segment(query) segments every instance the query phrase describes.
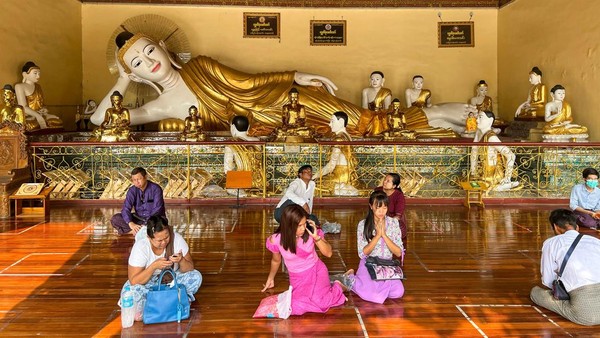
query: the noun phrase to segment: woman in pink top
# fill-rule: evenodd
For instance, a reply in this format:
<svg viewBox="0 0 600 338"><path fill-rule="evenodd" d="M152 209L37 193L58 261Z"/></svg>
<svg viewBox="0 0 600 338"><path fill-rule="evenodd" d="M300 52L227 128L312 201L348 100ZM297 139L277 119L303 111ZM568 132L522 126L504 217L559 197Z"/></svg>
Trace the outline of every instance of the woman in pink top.
<svg viewBox="0 0 600 338"><path fill-rule="evenodd" d="M330 284L328 269L318 256L315 247L326 257L332 257L332 246L325 240L323 231L315 227L314 221L307 220L308 214L301 206L294 204L286 207L283 212L280 224L274 234L267 238L266 245L267 249L272 252L270 272L262 292L274 287L274 279L283 258L289 273L289 280L292 287L291 315L299 315L309 312L324 313L332 307L342 305L346 301L341 284L337 280L334 284Z"/></svg>

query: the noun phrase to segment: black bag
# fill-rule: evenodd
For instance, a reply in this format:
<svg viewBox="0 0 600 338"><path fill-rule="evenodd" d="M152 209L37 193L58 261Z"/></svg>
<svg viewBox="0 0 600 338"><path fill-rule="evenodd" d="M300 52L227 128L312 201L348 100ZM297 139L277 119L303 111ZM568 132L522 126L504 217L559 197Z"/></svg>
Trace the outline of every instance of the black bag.
<svg viewBox="0 0 600 338"><path fill-rule="evenodd" d="M400 280L405 279L404 275L402 270L400 261L393 259L381 259L383 258L369 256L366 260L365 265L370 276L372 280Z"/></svg>
<svg viewBox="0 0 600 338"><path fill-rule="evenodd" d="M554 298L558 300L569 300L570 296L561 280L560 279L565 268L568 260L571 254L583 235L584 234L579 234L570 247L565 256L562 263L559 271L556 278L552 284L552 293Z"/></svg>

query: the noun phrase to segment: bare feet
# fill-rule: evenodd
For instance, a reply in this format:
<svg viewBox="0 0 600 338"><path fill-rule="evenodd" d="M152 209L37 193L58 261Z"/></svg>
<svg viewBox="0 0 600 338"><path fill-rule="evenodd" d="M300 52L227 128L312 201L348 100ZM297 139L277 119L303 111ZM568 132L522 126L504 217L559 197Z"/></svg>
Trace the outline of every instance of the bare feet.
<svg viewBox="0 0 600 338"><path fill-rule="evenodd" d="M344 292L348 292L349 290L341 281L337 280L335 280L334 283L340 285L340 286Z"/></svg>
<svg viewBox="0 0 600 338"><path fill-rule="evenodd" d="M350 269L343 274L346 276L353 275L354 273L354 269Z"/></svg>

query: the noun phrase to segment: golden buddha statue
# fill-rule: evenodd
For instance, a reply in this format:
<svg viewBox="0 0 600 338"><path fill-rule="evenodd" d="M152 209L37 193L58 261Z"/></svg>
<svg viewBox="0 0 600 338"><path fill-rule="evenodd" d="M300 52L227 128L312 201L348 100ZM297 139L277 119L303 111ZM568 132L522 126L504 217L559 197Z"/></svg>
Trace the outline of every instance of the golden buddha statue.
<svg viewBox="0 0 600 338"><path fill-rule="evenodd" d="M470 167L470 180L480 180L486 182L488 187L486 193L492 190L497 191L504 191L513 189L519 187L519 181L511 181L516 175L514 167L516 157L509 147L502 145L500 140L492 128L495 117L491 111L478 112L477 123L477 131L474 138L474 142L480 142L490 144L482 146L473 146L471 150ZM491 145L495 143L499 145Z"/></svg>
<svg viewBox="0 0 600 338"><path fill-rule="evenodd" d="M466 121L465 130L464 134L469 134L473 133L474 134L477 130L477 120L476 113L470 112Z"/></svg>
<svg viewBox="0 0 600 338"><path fill-rule="evenodd" d="M6 122L4 121L13 122L19 124L25 127L25 115L23 107L20 105L16 104L16 96L13 88L10 84L6 84L3 88L2 92L2 96L3 104L0 108L0 122Z"/></svg>
<svg viewBox="0 0 600 338"><path fill-rule="evenodd" d="M289 102L282 107L282 125L278 128L275 131L276 140L283 142L301 142L308 138L312 138L316 135L314 129L306 125L306 113L304 105L299 103L299 93L296 88L292 88L288 94Z"/></svg>
<svg viewBox="0 0 600 338"><path fill-rule="evenodd" d="M257 188L257 191L262 191L265 181L262 158L262 148L258 145L228 144L224 149L224 170L225 174L230 171L234 170L241 171L252 171L252 187ZM249 136L248 131L250 127L249 119L245 116L235 116L230 125L230 130L233 141L241 142L256 142L261 140L258 138ZM234 196L238 195L238 189L227 189L228 194ZM239 189L239 197L246 197L248 194L247 190Z"/></svg>
<svg viewBox="0 0 600 338"><path fill-rule="evenodd" d="M34 130L40 128L59 128L63 127L63 122L59 117L48 113L48 109L44 104L44 99L41 87L38 83L41 73L40 69L34 62L28 61L22 68L23 81L14 85L18 104L24 107L27 122L26 127L27 130Z"/></svg>
<svg viewBox="0 0 600 338"><path fill-rule="evenodd" d="M112 107L106 110L104 119L100 126L94 130L94 137L89 141L112 142L132 141L130 133L130 114L128 109L123 107L122 103L123 97L117 90L111 96Z"/></svg>
<svg viewBox="0 0 600 338"><path fill-rule="evenodd" d="M415 139L416 135L414 131L410 131L406 129L406 118L401 106L400 100L396 98L392 102L389 112L387 114L387 121L388 129L383 133L384 139L389 141L401 139L408 140Z"/></svg>
<svg viewBox="0 0 600 338"><path fill-rule="evenodd" d="M544 116L546 100L546 88L542 82L542 71L537 67L533 67L529 74L529 81L532 86L531 86L527 100L518 107L515 113L515 118L526 119L535 119Z"/></svg>
<svg viewBox="0 0 600 338"><path fill-rule="evenodd" d="M180 136L180 140L185 141L204 141L206 137L203 131L203 124L202 120L199 116L198 110L196 106L191 106L189 109L189 116L185 119L184 123L185 127Z"/></svg>
<svg viewBox="0 0 600 338"><path fill-rule="evenodd" d="M358 162L353 153L351 145L334 145L330 150L328 163L319 170L312 178L318 182L317 178L321 178L321 185L318 187L325 192L337 196L358 196L360 193L357 188L359 184L356 168ZM346 113L342 112L335 112L330 119L330 128L334 135L334 140L340 142L348 142L352 140L346 129L348 122L348 117Z"/></svg>
<svg viewBox="0 0 600 338"><path fill-rule="evenodd" d="M384 74L380 71L373 71L370 76L370 87L364 88L362 91L362 108L368 110L371 114L363 114L360 119L363 120L369 118L370 122L366 127L365 133L369 135L378 135L389 129L387 122L386 112L389 108L391 104L391 90L383 87L385 81Z"/></svg>
<svg viewBox="0 0 600 338"><path fill-rule="evenodd" d="M570 104L564 100L566 93L565 89L562 85L558 84L551 88L550 94L553 100L549 102L545 105L545 119L546 123L543 128L543 139L561 139L561 141L566 141L573 138L583 138L587 139L587 128L584 126L573 124L573 119ZM548 136L550 135L554 135L554 137Z"/></svg>

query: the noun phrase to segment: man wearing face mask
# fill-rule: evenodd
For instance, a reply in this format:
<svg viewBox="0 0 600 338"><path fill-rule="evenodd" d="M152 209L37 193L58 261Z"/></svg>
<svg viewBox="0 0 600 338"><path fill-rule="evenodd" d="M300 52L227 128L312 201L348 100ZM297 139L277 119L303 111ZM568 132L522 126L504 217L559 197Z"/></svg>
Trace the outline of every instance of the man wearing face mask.
<svg viewBox="0 0 600 338"><path fill-rule="evenodd" d="M599 174L597 170L593 168L587 168L583 170L583 175L584 182L573 187L570 197L570 207L574 212L577 217L577 225L596 230L600 225L600 190L598 187L598 180Z"/></svg>

